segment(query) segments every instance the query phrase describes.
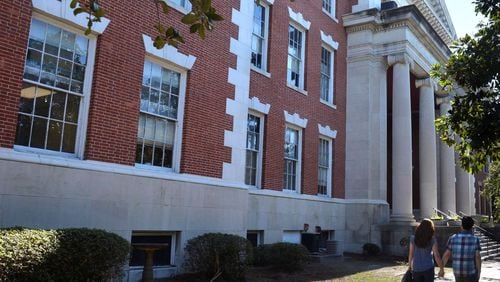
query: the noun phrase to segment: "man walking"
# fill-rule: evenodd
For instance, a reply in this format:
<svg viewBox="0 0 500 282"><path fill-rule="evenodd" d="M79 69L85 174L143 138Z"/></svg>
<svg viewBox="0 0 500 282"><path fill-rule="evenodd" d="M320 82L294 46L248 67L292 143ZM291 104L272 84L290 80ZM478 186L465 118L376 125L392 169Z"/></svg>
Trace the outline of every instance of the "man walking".
<svg viewBox="0 0 500 282"><path fill-rule="evenodd" d="M445 266L450 256L452 257L452 265L456 282L475 282L479 281L481 269L481 263L480 250L481 250L479 238L474 235L472 229L474 222L472 218L468 216L462 217L462 231L450 237L447 244L447 248L443 256L443 262Z"/></svg>

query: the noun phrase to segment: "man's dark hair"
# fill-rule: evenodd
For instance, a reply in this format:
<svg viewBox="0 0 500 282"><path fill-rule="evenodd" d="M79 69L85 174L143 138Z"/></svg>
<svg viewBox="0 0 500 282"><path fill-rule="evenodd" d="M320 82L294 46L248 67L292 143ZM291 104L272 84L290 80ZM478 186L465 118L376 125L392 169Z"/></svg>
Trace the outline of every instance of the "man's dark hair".
<svg viewBox="0 0 500 282"><path fill-rule="evenodd" d="M462 218L462 228L465 230L471 230L474 224L474 223L473 219L469 216L466 216Z"/></svg>

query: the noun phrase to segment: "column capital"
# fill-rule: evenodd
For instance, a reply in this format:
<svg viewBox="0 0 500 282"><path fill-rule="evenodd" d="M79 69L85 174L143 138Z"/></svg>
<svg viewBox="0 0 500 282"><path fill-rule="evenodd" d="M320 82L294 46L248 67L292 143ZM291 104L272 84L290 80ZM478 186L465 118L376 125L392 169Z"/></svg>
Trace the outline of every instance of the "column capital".
<svg viewBox="0 0 500 282"><path fill-rule="evenodd" d="M416 88L425 87L429 87L433 89L435 91L437 87L436 81L435 83L431 78L426 78L424 79L416 79L415 83L416 87Z"/></svg>
<svg viewBox="0 0 500 282"><path fill-rule="evenodd" d="M403 64L409 64L411 69L414 62L413 60L408 54L404 53L399 53L401 54L397 54L389 55L387 57L387 62L389 66L391 66L398 63Z"/></svg>

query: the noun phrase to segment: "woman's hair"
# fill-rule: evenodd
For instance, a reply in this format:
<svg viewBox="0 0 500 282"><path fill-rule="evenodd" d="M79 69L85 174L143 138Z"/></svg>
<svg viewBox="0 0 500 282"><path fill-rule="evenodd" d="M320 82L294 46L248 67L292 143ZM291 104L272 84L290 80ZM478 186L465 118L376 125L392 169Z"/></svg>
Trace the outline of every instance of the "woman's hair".
<svg viewBox="0 0 500 282"><path fill-rule="evenodd" d="M424 248L428 247L431 241L435 231L433 222L430 219L424 218L418 226L417 226L415 234L415 243L417 247Z"/></svg>

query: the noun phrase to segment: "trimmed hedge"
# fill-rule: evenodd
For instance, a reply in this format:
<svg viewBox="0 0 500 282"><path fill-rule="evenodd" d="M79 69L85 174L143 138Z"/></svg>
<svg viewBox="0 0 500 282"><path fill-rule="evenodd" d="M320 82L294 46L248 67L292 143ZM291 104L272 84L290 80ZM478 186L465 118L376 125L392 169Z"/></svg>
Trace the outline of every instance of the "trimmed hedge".
<svg viewBox="0 0 500 282"><path fill-rule="evenodd" d="M271 266L279 270L290 272L302 270L305 263L309 261L309 252L305 246L298 244L280 242L279 243L260 245L254 249L254 265L259 266Z"/></svg>
<svg viewBox="0 0 500 282"><path fill-rule="evenodd" d="M185 248L186 258L184 263L187 270L204 274L208 278L224 280L239 281L244 280L248 262L252 260L252 247L250 242L246 239L236 235L217 233L207 233L189 240Z"/></svg>
<svg viewBox="0 0 500 282"><path fill-rule="evenodd" d="M363 246L363 254L365 255L372 256L376 256L380 254L381 250L379 246L375 244L371 243L365 243Z"/></svg>
<svg viewBox="0 0 500 282"><path fill-rule="evenodd" d="M45 230L31 229L17 227L13 228L0 230L0 281L101 281L116 278L120 278L123 274L122 268L127 261L130 249L128 241L117 235L103 230L82 228L76 229Z"/></svg>

